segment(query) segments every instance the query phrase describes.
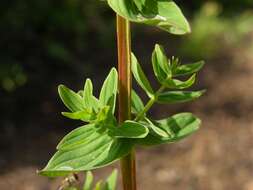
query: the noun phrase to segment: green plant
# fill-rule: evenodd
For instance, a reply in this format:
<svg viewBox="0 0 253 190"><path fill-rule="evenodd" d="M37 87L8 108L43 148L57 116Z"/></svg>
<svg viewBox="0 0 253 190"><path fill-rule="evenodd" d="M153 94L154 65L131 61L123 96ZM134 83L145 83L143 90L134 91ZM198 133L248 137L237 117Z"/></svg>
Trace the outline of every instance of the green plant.
<svg viewBox="0 0 253 190"><path fill-rule="evenodd" d="M253 18L252 11L247 11L240 12L235 16L224 17L222 14L223 9L221 5L217 3L213 2L206 2L196 14L193 19L192 24L194 31L192 35L186 37L186 38L182 44L181 53L191 58L195 58L204 57L209 59L211 58L215 58L221 54L224 54L224 52L230 52L234 48L238 51L237 48L245 46L245 41L248 42L248 40L244 40L245 36L248 37L252 31L252 26ZM249 48L244 51L249 53L251 47L247 47ZM221 43L217 43L218 40ZM225 51L229 49L230 51ZM230 29L233 27L233 30Z"/></svg>
<svg viewBox="0 0 253 190"><path fill-rule="evenodd" d="M83 187L79 188L78 185L75 185L75 182L78 181L78 177L76 174L72 175L69 176L62 181L62 185L57 189L62 190L102 190L116 190L117 180L117 170L114 170L110 175L105 181L101 180L100 180L94 184L93 183L94 178L92 172L88 171L86 174L86 178L84 182L81 186Z"/></svg>
<svg viewBox="0 0 253 190"><path fill-rule="evenodd" d="M197 117L190 113L180 113L161 120L156 120L148 116L148 112L154 103L163 104L170 104L181 103L191 101L201 96L204 91L188 91L184 90L194 85L196 74L204 65L203 61L191 64L180 64L179 59L175 58L168 59L161 45L156 45L152 55L152 65L156 79L160 84L160 88L155 91L143 71L134 54L131 54L130 41L130 25L129 21L156 26L172 34L184 34L190 32L189 24L179 9L173 1L167 0L152 0L146 1L128 0L108 0L108 4L117 14L117 31L119 64L118 68L119 74L113 67L104 82L98 98L94 96L92 83L90 79L86 79L84 89L77 92L73 91L64 85L60 85L58 89L61 99L69 111L61 114L71 119L80 120L86 123L82 126L74 130L64 137L57 147L57 151L44 169L39 173L50 177L63 176L76 172L91 170L105 166L121 158L121 165L123 181L123 188L131 190L136 189L134 150L135 146L149 146L175 142L191 134L199 128L200 121ZM131 86L131 71L138 84L146 93L150 100L144 105L141 99ZM119 108L118 121L115 116L116 99L118 95ZM191 76L186 80L179 80L183 76Z"/></svg>

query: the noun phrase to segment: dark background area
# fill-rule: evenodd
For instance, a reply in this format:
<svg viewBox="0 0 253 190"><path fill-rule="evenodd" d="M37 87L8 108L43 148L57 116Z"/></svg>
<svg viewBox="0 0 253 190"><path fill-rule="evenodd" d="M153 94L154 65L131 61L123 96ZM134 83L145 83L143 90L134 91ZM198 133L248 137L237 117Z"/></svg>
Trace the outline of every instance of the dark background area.
<svg viewBox="0 0 253 190"><path fill-rule="evenodd" d="M65 109L57 94L57 88L58 84L64 84L75 90L81 89L86 77L92 78L97 93L109 69L117 63L114 13L107 6L104 1L78 0L45 0L41 1L25 0L1 1L0 12L0 163L0 189L20 190L47 189L55 189L60 180L51 181L36 175L36 169L43 167L53 153L57 142L67 133L80 123L71 121L61 116L60 112ZM132 47L148 75L152 79L150 56L155 43L159 43L165 46L166 52L170 56L174 55L180 57L183 62L192 62L204 59L207 63L204 69L200 72L198 81L195 88L204 88L208 90L205 96L196 102L173 106L155 107L151 112L157 118L170 114L185 111L192 111L201 117L203 121L202 130L180 143L156 147L149 150L143 149L138 150L138 174L140 189L179 190L253 190L253 99L253 0L222 0L209 2L201 0L189 1L176 1L190 21L193 33L186 36L173 36L152 27L132 24ZM98 177L109 170L97 170Z"/></svg>

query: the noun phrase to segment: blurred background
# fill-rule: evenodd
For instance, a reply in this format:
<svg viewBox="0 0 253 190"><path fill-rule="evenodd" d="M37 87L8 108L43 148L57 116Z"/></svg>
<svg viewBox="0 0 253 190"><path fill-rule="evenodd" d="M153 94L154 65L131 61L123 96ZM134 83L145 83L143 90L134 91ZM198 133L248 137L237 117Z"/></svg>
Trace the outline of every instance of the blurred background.
<svg viewBox="0 0 253 190"><path fill-rule="evenodd" d="M55 150L55 146L62 137L80 124L62 117L60 112L65 110L57 94L57 85L62 83L76 90L81 89L85 78L89 77L94 81L97 93L110 68L116 65L115 21L114 14L107 6L104 1L80 0L45 0L41 1L27 0L14 0L10 1L1 1L0 12L0 166L0 190L47 190L56 189L60 183L60 179L52 180L37 175L36 170L43 167ZM168 55L180 57L183 62L187 63L203 59L207 62L205 68L200 72L198 81L194 88L204 88L208 90L204 96L195 102L173 106L166 106L156 107L151 111L156 118L179 112L190 111L198 115L203 121L202 129L187 139L175 144L161 146L150 149L138 149L138 184L141 190L228 190L253 190L253 32L253 0L226 0L212 1L198 0L190 1L176 0L177 4L181 7L192 26L192 34L185 36L173 36L152 27L132 24L133 50L138 57L150 79L153 79L150 61L151 52L156 42L164 45ZM108 174L110 168L95 171L98 177Z"/></svg>

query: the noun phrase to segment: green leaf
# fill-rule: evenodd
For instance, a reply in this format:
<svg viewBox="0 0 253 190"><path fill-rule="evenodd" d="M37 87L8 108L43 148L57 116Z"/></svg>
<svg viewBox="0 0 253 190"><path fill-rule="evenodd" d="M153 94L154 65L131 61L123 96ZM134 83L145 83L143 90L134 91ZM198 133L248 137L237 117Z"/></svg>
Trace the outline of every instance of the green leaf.
<svg viewBox="0 0 253 190"><path fill-rule="evenodd" d="M102 190L116 190L117 178L118 173L117 170L114 170L111 174L107 179L106 182L103 187Z"/></svg>
<svg viewBox="0 0 253 190"><path fill-rule="evenodd" d="M176 79L169 79L163 82L163 85L167 87L167 88L176 89L183 89L191 87L195 82L196 78L196 74L193 74L188 80L184 81L183 81Z"/></svg>
<svg viewBox="0 0 253 190"><path fill-rule="evenodd" d="M96 117L95 113L89 110L85 109L83 111L73 112L75 113L67 112L62 112L62 115L68 118L76 120L82 120L86 122L88 122L92 121L96 119Z"/></svg>
<svg viewBox="0 0 253 190"><path fill-rule="evenodd" d="M147 94L150 97L152 97L154 94L153 90L150 84L141 67L140 64L139 64L137 59L133 53L131 54L132 66L132 72L134 76L134 77L137 82Z"/></svg>
<svg viewBox="0 0 253 190"><path fill-rule="evenodd" d="M174 73L173 74L174 76L178 76L189 75L197 72L204 66L205 62L203 61L199 61L199 62L191 64L189 64L181 65L176 68Z"/></svg>
<svg viewBox="0 0 253 190"><path fill-rule="evenodd" d="M121 127L114 127L110 128L110 135L117 138L143 138L147 136L149 131L147 127L145 125L138 123L134 121L133 121L128 120L124 122L119 126Z"/></svg>
<svg viewBox="0 0 253 190"><path fill-rule="evenodd" d="M147 121L146 126L150 128L152 130L150 131L153 135L157 135L161 137L170 137L171 135L171 134L167 132L169 131L166 131L163 129L158 126L160 125L156 125L151 121L147 118L144 119Z"/></svg>
<svg viewBox="0 0 253 190"><path fill-rule="evenodd" d="M103 181L101 180L97 182L94 189L92 190L101 190L102 185Z"/></svg>
<svg viewBox="0 0 253 190"><path fill-rule="evenodd" d="M137 114L143 110L144 109L144 105L141 99L138 95L134 90L132 90L131 95L131 109L132 113Z"/></svg>
<svg viewBox="0 0 253 190"><path fill-rule="evenodd" d="M170 33L175 34L181 35L190 32L190 27L186 19L182 13L180 9L173 1L169 0L107 0L109 5L116 13L125 18L133 22L142 23L157 27Z"/></svg>
<svg viewBox="0 0 253 190"><path fill-rule="evenodd" d="M92 172L88 171L86 175L85 184L84 182L83 190L91 190L92 186L93 179L93 175Z"/></svg>
<svg viewBox="0 0 253 190"><path fill-rule="evenodd" d="M170 91L162 93L159 94L157 98L157 102L159 103L163 103L170 104L179 103L188 102L196 99L200 97L205 91L206 90L201 90L203 91Z"/></svg>
<svg viewBox="0 0 253 190"><path fill-rule="evenodd" d="M166 119L156 121L156 125L157 125L162 129L166 131L171 134L173 134L169 137L166 137L154 135L151 133L145 138L136 140L136 143L143 145L151 146L152 145L157 145L166 143L170 143L178 141L190 135L199 129L201 122L198 118L191 113L180 113Z"/></svg>
<svg viewBox="0 0 253 190"><path fill-rule="evenodd" d="M115 110L116 98L118 87L118 77L117 70L114 68L112 68L103 85L100 93L99 100L102 106L104 106L109 105L112 111L113 114Z"/></svg>
<svg viewBox="0 0 253 190"><path fill-rule="evenodd" d="M108 135L108 130L106 126L98 126L95 124L89 124L78 128L74 130L64 137L57 147L58 150L51 159L47 165L40 173L42 175L48 176L50 177L63 176L69 173L92 170L93 169L103 167L115 161L129 153L133 145L132 143L127 140L123 139L116 139Z"/></svg>
<svg viewBox="0 0 253 190"><path fill-rule="evenodd" d="M85 107L83 103L83 100L81 96L68 88L67 87L63 85L59 85L58 90L60 97L63 102L68 109L73 112L82 111Z"/></svg>
<svg viewBox="0 0 253 190"><path fill-rule="evenodd" d="M97 115L96 123L97 121L97 123L106 121L107 120L108 120L111 115L109 115L109 113L110 107L108 106L106 106L101 109L100 110Z"/></svg>
<svg viewBox="0 0 253 190"><path fill-rule="evenodd" d="M85 86L84 84L83 97L85 107L89 108L87 109L92 109L93 107L92 96L93 98L93 87L92 83L90 79L86 79Z"/></svg>
<svg viewBox="0 0 253 190"><path fill-rule="evenodd" d="M155 75L159 82L162 83L167 79L172 77L172 75L171 71L169 67L167 56L165 55L163 47L157 44L156 44L155 48L152 54L152 64L154 72Z"/></svg>

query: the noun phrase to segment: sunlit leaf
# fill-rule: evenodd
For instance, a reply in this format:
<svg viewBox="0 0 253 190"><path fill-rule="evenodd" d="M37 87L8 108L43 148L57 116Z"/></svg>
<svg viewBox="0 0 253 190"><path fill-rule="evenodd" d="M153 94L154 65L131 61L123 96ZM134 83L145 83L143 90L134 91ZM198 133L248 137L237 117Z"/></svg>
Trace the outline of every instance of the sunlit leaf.
<svg viewBox="0 0 253 190"><path fill-rule="evenodd" d="M149 133L149 135L142 139L135 140L138 144L151 146L152 145L156 145L175 142L184 138L190 135L199 129L201 122L197 117L190 113L181 113L174 115L171 117L162 120L156 121L156 125L157 125L164 130L168 132L172 136L166 137L160 136Z"/></svg>
<svg viewBox="0 0 253 190"><path fill-rule="evenodd" d="M85 182L83 186L83 190L91 190L93 181L93 176L92 172L88 171L86 174L86 177Z"/></svg>
<svg viewBox="0 0 253 190"><path fill-rule="evenodd" d="M52 177L60 176L75 172L86 171L102 167L111 163L115 161L125 155L129 153L133 145L128 141L124 139L117 139L112 137L108 135L108 130L106 126L96 126L96 124L89 124L78 128L74 130L64 137L62 141L58 144L58 150L55 154L51 159L47 165L39 174Z"/></svg>
<svg viewBox="0 0 253 190"><path fill-rule="evenodd" d="M58 90L60 97L63 102L68 109L73 112L81 111L85 108L82 97L78 94L71 90L65 86L63 85L59 85Z"/></svg>
<svg viewBox="0 0 253 190"><path fill-rule="evenodd" d="M143 71L134 54L132 52L131 60L132 58L132 72L134 76L134 77L137 82L147 94L150 97L152 97L154 93L152 88L146 76Z"/></svg>
<svg viewBox="0 0 253 190"><path fill-rule="evenodd" d="M169 0L107 0L110 7L117 13L121 16L133 22L143 23L154 26L173 34L184 34L190 32L190 27L186 19L180 9L173 1Z"/></svg>
<svg viewBox="0 0 253 190"><path fill-rule="evenodd" d="M134 90L132 90L131 95L131 107L132 107L131 109L132 113L137 114L143 110L144 109L144 105L141 99L138 95Z"/></svg>
<svg viewBox="0 0 253 190"><path fill-rule="evenodd" d="M103 181L101 180L97 182L94 189L92 190L101 190L102 185Z"/></svg>
<svg viewBox="0 0 253 190"><path fill-rule="evenodd" d="M62 112L62 115L68 118L76 120L82 120L86 122L89 122L95 119L96 118L96 114L90 110L84 109L83 111L73 112L74 113L70 112Z"/></svg>
<svg viewBox="0 0 253 190"><path fill-rule="evenodd" d="M165 54L163 47L157 44L156 44L155 48L152 54L152 64L154 72L155 75L159 82L161 83L165 82L163 81L172 77L172 75L171 70L170 70L167 57Z"/></svg>
<svg viewBox="0 0 253 190"><path fill-rule="evenodd" d="M92 100L93 92L93 87L92 83L90 79L86 79L85 86L84 84L83 96L84 104L86 108L91 109L93 108Z"/></svg>
<svg viewBox="0 0 253 190"><path fill-rule="evenodd" d="M191 87L195 82L196 78L196 74L193 74L188 80L184 81L183 81L176 79L169 79L163 82L164 86L168 87L166 88L177 89L183 89Z"/></svg>
<svg viewBox="0 0 253 190"><path fill-rule="evenodd" d="M118 174L117 170L114 170L111 174L107 179L102 189L103 190L116 190L117 180L117 174Z"/></svg>
<svg viewBox="0 0 253 190"><path fill-rule="evenodd" d="M204 66L205 62L203 61L199 61L199 62L191 64L186 64L178 66L173 74L174 76L178 76L189 75L197 72Z"/></svg>
<svg viewBox="0 0 253 190"><path fill-rule="evenodd" d="M114 127L110 129L110 135L111 135L117 138L144 138L149 132L148 128L145 126L137 122L126 120L128 121L123 122L119 127Z"/></svg>
<svg viewBox="0 0 253 190"><path fill-rule="evenodd" d="M154 134L152 135L157 135L161 137L169 137L172 135L167 132L169 131L166 131L158 126L159 125L156 125L151 121L147 118L144 119L148 122L145 124L145 125L151 129L150 132Z"/></svg>
<svg viewBox="0 0 253 190"><path fill-rule="evenodd" d="M188 102L196 99L200 97L205 91L203 90L201 91L171 91L160 93L157 98L157 102L160 103L170 104L179 103Z"/></svg>
<svg viewBox="0 0 253 190"><path fill-rule="evenodd" d="M115 109L116 98L118 87L118 76L117 71L114 67L110 72L106 79L107 80L105 80L100 93L99 100L102 106L104 106L109 105L112 111L113 114Z"/></svg>

